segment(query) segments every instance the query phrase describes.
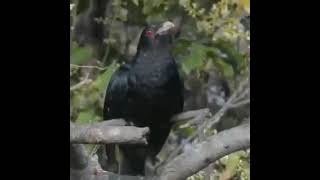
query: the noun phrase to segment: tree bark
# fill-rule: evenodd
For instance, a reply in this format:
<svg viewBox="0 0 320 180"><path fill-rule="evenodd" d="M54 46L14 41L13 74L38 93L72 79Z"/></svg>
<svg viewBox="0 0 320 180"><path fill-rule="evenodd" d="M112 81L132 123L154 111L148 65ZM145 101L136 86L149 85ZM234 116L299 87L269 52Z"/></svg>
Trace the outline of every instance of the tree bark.
<svg viewBox="0 0 320 180"><path fill-rule="evenodd" d="M104 122L96 123L92 125L77 125L70 122L70 143L75 144L142 144L146 145L147 141L146 137L149 132L149 127L140 128L131 126L112 126L115 125L125 125L120 121L113 121L109 122L104 120Z"/></svg>
<svg viewBox="0 0 320 180"><path fill-rule="evenodd" d="M163 167L159 169L157 175L154 179L167 180L183 180L192 175L196 173L207 166L211 163L223 157L224 156L237 151L246 149L250 147L250 124L245 124L234 128L227 130L221 132L194 146L175 158Z"/></svg>

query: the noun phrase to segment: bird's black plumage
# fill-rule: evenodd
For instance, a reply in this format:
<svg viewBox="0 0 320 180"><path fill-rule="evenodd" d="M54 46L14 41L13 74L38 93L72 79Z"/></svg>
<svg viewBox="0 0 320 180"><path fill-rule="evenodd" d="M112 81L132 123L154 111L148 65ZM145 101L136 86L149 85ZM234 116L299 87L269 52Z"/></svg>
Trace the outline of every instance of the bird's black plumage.
<svg viewBox="0 0 320 180"><path fill-rule="evenodd" d="M109 83L106 94L104 108L104 119L125 118L127 122L132 122L135 126L142 127L150 127L150 133L148 139L148 146L130 145L121 145L119 148L125 158L125 168L121 167L120 173L123 174L138 175L136 174L144 175L144 169L146 158L153 158L158 154L170 132L171 127L170 118L175 114L182 112L183 108L183 83L179 76L178 69L170 50L173 37L169 30L159 33L155 26L148 26L143 31L140 37L136 55L130 63L121 66L113 75Z"/></svg>

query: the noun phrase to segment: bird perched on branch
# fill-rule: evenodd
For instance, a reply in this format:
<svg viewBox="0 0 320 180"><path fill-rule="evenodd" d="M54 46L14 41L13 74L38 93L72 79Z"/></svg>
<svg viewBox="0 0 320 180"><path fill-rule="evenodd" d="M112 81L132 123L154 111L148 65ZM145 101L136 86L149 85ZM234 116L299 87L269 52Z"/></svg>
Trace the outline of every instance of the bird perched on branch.
<svg viewBox="0 0 320 180"><path fill-rule="evenodd" d="M160 25L153 25L145 27L141 34L136 54L131 62L120 67L112 76L106 92L104 107L104 119L124 118L127 122L139 127L149 127L148 146L138 145L119 145L119 150L123 157L118 170L120 174L135 175L145 175L145 164L147 160L155 161L155 156L159 153L167 138L170 132L171 128L170 118L174 115L183 111L183 81L181 81L176 63L170 51L173 44L173 39L176 34L176 28L173 23L168 21ZM106 150L110 162L115 160L114 145L107 145Z"/></svg>

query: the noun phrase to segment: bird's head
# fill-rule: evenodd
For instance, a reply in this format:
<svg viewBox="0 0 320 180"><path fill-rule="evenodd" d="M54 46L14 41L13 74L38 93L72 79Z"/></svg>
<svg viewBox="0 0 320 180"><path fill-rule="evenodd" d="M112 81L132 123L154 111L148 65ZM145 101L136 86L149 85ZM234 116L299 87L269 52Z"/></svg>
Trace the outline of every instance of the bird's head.
<svg viewBox="0 0 320 180"><path fill-rule="evenodd" d="M169 21L167 21L159 25L150 25L144 28L144 29L141 34L138 46L138 50L141 49L157 48L162 47L170 46L176 33L176 29L174 24Z"/></svg>

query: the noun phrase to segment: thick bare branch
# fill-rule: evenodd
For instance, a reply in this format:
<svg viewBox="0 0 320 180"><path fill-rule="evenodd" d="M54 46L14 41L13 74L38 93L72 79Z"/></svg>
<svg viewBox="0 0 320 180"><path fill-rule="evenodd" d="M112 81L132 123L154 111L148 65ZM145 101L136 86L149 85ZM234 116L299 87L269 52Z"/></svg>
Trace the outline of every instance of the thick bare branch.
<svg viewBox="0 0 320 180"><path fill-rule="evenodd" d="M227 130L221 132L194 146L175 158L164 166L159 168L158 173L157 171L158 176L153 179L168 180L180 180L185 179L190 176L194 174L207 166L211 163L223 157L224 156L237 151L246 149L250 147L250 124L246 124Z"/></svg>
<svg viewBox="0 0 320 180"><path fill-rule="evenodd" d="M106 121L98 123L91 125L77 125L70 122L70 143L81 144L147 144L146 136L150 132L148 127L141 128L130 126L113 126L118 124L123 125L123 122L116 120L110 122Z"/></svg>
<svg viewBox="0 0 320 180"><path fill-rule="evenodd" d="M111 120L107 120L106 122L106 120L96 125L101 126L123 126L128 125L126 121L123 119L113 119Z"/></svg>
<svg viewBox="0 0 320 180"><path fill-rule="evenodd" d="M75 168L70 166L70 180L120 180L118 179L125 180L143 180L144 178L140 176L135 176L121 175L106 171L103 170L94 156L92 157L91 158L90 156L86 158L86 166L80 169ZM79 160L79 158L75 159L70 159L70 163L71 161L72 160ZM81 147L77 145L73 147ZM85 157L86 157L84 153L83 155Z"/></svg>

